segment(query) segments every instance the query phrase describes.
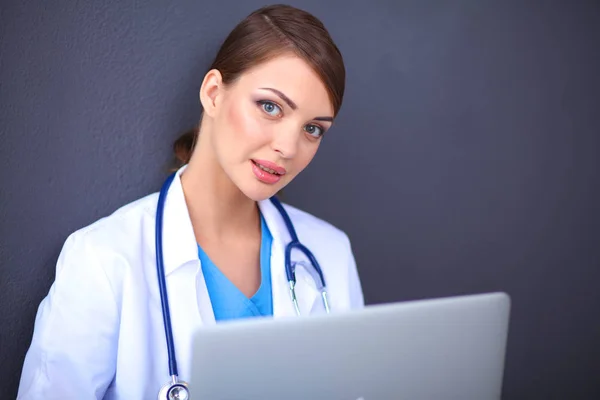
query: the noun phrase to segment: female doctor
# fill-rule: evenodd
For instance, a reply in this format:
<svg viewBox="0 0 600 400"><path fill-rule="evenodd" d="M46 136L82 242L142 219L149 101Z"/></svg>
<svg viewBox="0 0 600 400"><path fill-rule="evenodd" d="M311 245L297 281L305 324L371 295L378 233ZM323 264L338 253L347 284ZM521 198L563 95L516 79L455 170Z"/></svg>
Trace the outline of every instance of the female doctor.
<svg viewBox="0 0 600 400"><path fill-rule="evenodd" d="M57 262L55 282L38 309L32 342L24 362L18 399L169 399L165 390L190 378L192 333L200 327L224 320L261 316L284 317L346 310L363 306L363 296L348 236L332 225L298 209L270 200L274 195L294 179L311 162L341 106L345 82L343 58L321 22L308 13L289 6L268 6L252 13L231 31L203 80L199 95L203 111L199 127L192 137L183 137L174 145L183 165L163 187L164 194L151 194L68 236ZM286 251L295 236L312 255L297 249ZM172 339L167 340L164 299L166 295ZM295 265L295 288L291 296L289 264ZM172 374L170 347L178 369ZM171 398L185 398L186 393L171 393ZM311 261L318 262L320 272L315 271ZM165 294L158 283L163 276ZM194 387L188 388L192 400Z"/></svg>

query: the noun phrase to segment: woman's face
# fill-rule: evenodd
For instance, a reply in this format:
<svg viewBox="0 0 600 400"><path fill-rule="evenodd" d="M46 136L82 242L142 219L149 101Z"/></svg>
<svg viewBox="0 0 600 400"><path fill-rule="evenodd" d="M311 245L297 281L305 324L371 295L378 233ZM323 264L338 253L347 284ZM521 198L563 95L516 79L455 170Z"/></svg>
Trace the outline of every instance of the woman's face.
<svg viewBox="0 0 600 400"><path fill-rule="evenodd" d="M324 85L318 76L306 62L296 56L281 56L261 64L246 72L234 83L227 86L219 85L211 92L209 87L206 92L211 96L212 117L211 142L217 161L227 177L248 197L256 201L271 197L296 177L312 160L320 144L322 136L331 126L333 119L333 108Z"/></svg>

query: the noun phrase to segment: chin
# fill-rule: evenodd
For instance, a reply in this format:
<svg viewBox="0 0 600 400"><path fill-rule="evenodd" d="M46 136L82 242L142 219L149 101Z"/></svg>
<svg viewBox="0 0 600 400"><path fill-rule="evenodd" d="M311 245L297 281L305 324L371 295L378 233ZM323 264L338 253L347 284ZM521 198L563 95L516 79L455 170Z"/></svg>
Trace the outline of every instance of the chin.
<svg viewBox="0 0 600 400"><path fill-rule="evenodd" d="M270 198L278 193L283 187L283 185L266 185L259 182L254 182L251 184L247 184L244 188L240 187L240 189L246 196L252 200L257 202L265 200Z"/></svg>

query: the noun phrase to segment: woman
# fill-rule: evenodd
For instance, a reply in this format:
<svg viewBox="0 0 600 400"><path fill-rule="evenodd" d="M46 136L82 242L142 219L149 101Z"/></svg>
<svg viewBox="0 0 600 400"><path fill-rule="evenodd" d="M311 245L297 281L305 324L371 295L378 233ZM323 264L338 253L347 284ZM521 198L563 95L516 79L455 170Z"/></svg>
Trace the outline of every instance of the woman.
<svg viewBox="0 0 600 400"><path fill-rule="evenodd" d="M229 34L202 83L199 96L204 111L197 132L176 142L176 151L184 164L175 174L164 203L162 243L166 281L180 379L187 380L190 369L191 341L194 329L226 319L265 316L281 317L326 312L318 288L308 268L297 268L297 309L291 300L284 265L284 249L292 237L271 198L309 164L341 106L344 89L345 73L342 57L323 25L312 14L287 6L271 6L253 12ZM32 343L25 360L19 394L21 399L80 398L153 399L168 379L167 353L156 264L155 228L158 194L153 194L120 208L113 214L69 236L57 262L56 280L38 310ZM363 306L363 296L349 241L344 233L329 224L295 208L285 205L301 242L312 251L321 266L327 286L331 311L339 311Z"/></svg>

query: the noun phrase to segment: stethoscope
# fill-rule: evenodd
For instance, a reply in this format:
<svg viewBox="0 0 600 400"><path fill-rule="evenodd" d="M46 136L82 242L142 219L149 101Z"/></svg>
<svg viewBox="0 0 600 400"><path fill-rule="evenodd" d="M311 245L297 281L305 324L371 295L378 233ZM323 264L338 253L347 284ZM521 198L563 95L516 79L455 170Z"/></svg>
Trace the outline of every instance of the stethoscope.
<svg viewBox="0 0 600 400"><path fill-rule="evenodd" d="M158 400L186 400L190 399L188 384L178 379L178 373L171 322L163 260L162 234L164 207L168 190L177 173L177 171L167 178L161 189L157 205L155 236L156 261L158 281L167 347L169 368L169 373L171 380L162 387L158 395ZM296 266L301 265L310 272L310 266L303 262L291 262L291 256L292 250L296 249L302 252L308 259L312 266L313 278L321 294L323 304L328 314L330 310L325 281L320 265L311 251L300 242L292 222L289 216L280 202L276 197L271 197L270 200L280 213L284 221L291 238L285 249L285 268L291 299L294 305L297 315L301 315L295 289L296 285Z"/></svg>

